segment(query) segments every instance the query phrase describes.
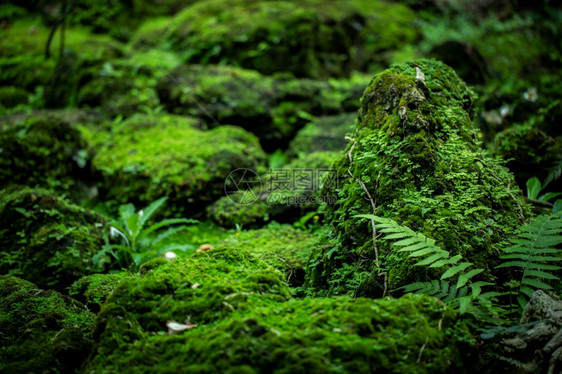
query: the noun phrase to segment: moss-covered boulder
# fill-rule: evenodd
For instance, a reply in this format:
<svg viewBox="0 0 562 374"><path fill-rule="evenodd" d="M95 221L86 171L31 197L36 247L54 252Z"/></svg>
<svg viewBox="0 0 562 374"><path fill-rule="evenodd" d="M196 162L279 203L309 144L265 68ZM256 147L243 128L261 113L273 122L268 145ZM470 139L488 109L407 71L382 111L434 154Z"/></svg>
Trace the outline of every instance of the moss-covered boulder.
<svg viewBox="0 0 562 374"><path fill-rule="evenodd" d="M99 312L101 307L107 298L113 291L118 284L123 280L133 276L133 274L125 272L117 272L119 273L99 274L92 274L81 278L74 283L70 288L69 295L76 300L81 302L90 310L95 313Z"/></svg>
<svg viewBox="0 0 562 374"><path fill-rule="evenodd" d="M352 132L357 113L343 113L345 114L319 117L315 119L303 127L296 135L290 144L289 148L291 155L302 156L313 152L332 151L343 151L347 143L344 137Z"/></svg>
<svg viewBox="0 0 562 374"><path fill-rule="evenodd" d="M364 70L377 63L387 63L392 50L397 45L407 44L416 40L418 32L414 24L414 13L404 5L382 1L356 0L349 1L344 4L309 0L297 2L285 1L238 1L218 0L211 3L199 2L187 7L171 20L150 21L149 25L141 28L135 40L136 45L170 45L172 49L185 53L186 60L193 63L223 63L257 70L267 75L282 71L292 73L299 77L325 78L348 75L351 70Z"/></svg>
<svg viewBox="0 0 562 374"><path fill-rule="evenodd" d="M107 199L124 203L147 204L163 196L168 196L168 213L180 212L185 214L194 215L224 192L224 181L231 171L240 168L260 170L265 159L265 155L256 137L240 128L233 126L223 126L207 131L202 131L197 128L198 121L194 118L165 115L138 115L130 118L106 134L105 139L95 132L85 133L97 152L92 161L93 167L100 171L104 182L100 189Z"/></svg>
<svg viewBox="0 0 562 374"><path fill-rule="evenodd" d="M286 146L290 138L314 116L333 114L356 110L358 100L369 78L358 73L348 80L315 81L306 79L292 79L286 76L280 76L273 78L264 76L256 71L224 66L182 65L173 70L159 81L156 88L161 102L169 112L199 117L210 127L215 127L221 124L230 124L239 126L256 134L266 150L274 150Z"/></svg>
<svg viewBox="0 0 562 374"><path fill-rule="evenodd" d="M256 299L282 301L287 299L290 294L288 287L283 281L283 275L261 260L248 254L245 250L222 246L209 251L200 252L187 259L176 259L169 262L161 258L146 264L140 277L122 279L106 301L98 315L94 334L97 342L95 360L107 358L120 349L128 350L132 341L142 341L151 336L164 334L168 329L167 322L171 321L188 326L192 324L201 327L226 317L239 309L252 309L254 304L250 301ZM153 357L155 361L161 358Z"/></svg>
<svg viewBox="0 0 562 374"><path fill-rule="evenodd" d="M512 175L499 160L488 156L474 139L471 119L473 103L473 94L450 68L434 60L421 60L417 62L395 65L374 77L363 97L354 138L335 165L337 182L328 186L325 193L338 195L337 202L325 208L330 231L311 263L310 284L333 292L379 296L384 292L417 281L439 278L444 270L413 267L415 262L383 240L374 240L370 220L354 217L359 214L372 214L393 219L398 223L432 238L453 256L459 254L479 268L485 269L481 277L495 281L493 272L498 260L498 251L517 227L528 218L528 210Z"/></svg>
<svg viewBox="0 0 562 374"><path fill-rule="evenodd" d="M238 373L370 373L377 372L400 373L433 373L470 372L477 363L471 347L472 337L455 313L443 306L438 300L414 295L407 295L399 299L376 300L344 297L329 299L295 299L285 302L267 302L256 297L251 308L237 311L219 321L174 332L166 332L164 321L158 320L159 326L153 333L139 328L133 313L122 312L123 320L111 320L121 324L132 323L141 338L118 347L108 340L112 331L116 337L125 331L129 334L134 330L129 327L115 329L113 324L108 326L96 351L85 367L86 371L112 371L133 370L137 372L169 372L180 371L207 373L221 372ZM146 307L146 321L152 321L157 317ZM164 305L168 307L178 302L180 296L176 296Z"/></svg>
<svg viewBox="0 0 562 374"><path fill-rule="evenodd" d="M82 72L82 82L77 95L77 105L83 108L101 108L111 115L130 116L137 112L146 113L156 112L161 110L160 102L155 89L156 84L160 78L166 75L181 62L178 56L168 52L157 50L130 53L123 58L106 60L89 67Z"/></svg>
<svg viewBox="0 0 562 374"><path fill-rule="evenodd" d="M320 193L323 181L332 175L331 165L339 156L339 152L326 151L304 154L300 157L279 168L271 168L265 175L259 179L259 185L239 195L230 194L219 199L207 208L207 216L221 226L230 227L240 225L247 227L261 226L272 219L283 222L294 222L308 212L314 210L332 197L325 198Z"/></svg>
<svg viewBox="0 0 562 374"><path fill-rule="evenodd" d="M0 246L2 250L0 257L0 274L12 274L33 282L43 288L52 288L62 291L78 279L94 271L92 257L102 246L102 230L105 222L100 216L90 213L43 189L22 188L18 190L14 189L3 190L0 202Z"/></svg>
<svg viewBox="0 0 562 374"><path fill-rule="evenodd" d="M30 93L24 89L18 87L12 86L2 86L0 89L0 114L2 113L1 109L2 107L10 109L19 105L24 105L28 103L28 98Z"/></svg>
<svg viewBox="0 0 562 374"><path fill-rule="evenodd" d="M4 187L10 184L19 184L52 188L58 190L68 190L75 185L80 176L87 173L87 166L89 161L88 146L77 127L78 123L74 122L80 118L85 121L89 121L88 115L80 116L72 113L43 111L27 115L16 115L0 118L0 187Z"/></svg>
<svg viewBox="0 0 562 374"><path fill-rule="evenodd" d="M285 274L285 279L290 286L294 287L301 286L304 282L305 272L305 268L311 252L317 240L316 236L310 233L296 229L289 225L272 222L265 227L260 229L250 230L244 230L236 234L234 238L229 238L224 241L233 246L247 251Z"/></svg>
<svg viewBox="0 0 562 374"><path fill-rule="evenodd" d="M91 344L90 334L94 324L94 314L90 312L80 303L55 291L46 291L29 282L10 275L0 275L0 327L2 343L0 347L0 371L4 373L43 373L48 372L71 373L77 371L90 352Z"/></svg>

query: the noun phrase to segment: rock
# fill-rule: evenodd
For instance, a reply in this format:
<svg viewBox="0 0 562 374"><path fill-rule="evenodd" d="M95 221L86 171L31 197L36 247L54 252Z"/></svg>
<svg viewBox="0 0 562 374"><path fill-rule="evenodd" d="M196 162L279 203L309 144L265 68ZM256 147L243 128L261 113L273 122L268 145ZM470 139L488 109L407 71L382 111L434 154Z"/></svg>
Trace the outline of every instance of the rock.
<svg viewBox="0 0 562 374"><path fill-rule="evenodd" d="M345 138L353 129L354 122L357 116L356 113L346 113L338 115L319 117L313 120L302 128L291 142L289 148L290 154L300 156L314 152L331 151L343 151L347 144Z"/></svg>
<svg viewBox="0 0 562 374"><path fill-rule="evenodd" d="M498 252L494 249L506 245L506 239L526 219L529 211L511 174L499 161L482 152L474 137L471 119L473 104L472 92L448 66L434 60L422 60L417 62L395 65L375 77L364 93L354 137L334 165L337 180L325 188L322 194L338 196L336 203L327 206L326 217L329 229L324 242L313 255L309 283L321 293L325 292L381 296L385 290L392 290L414 282L438 279L443 271L413 267L415 262L393 248L388 241L377 240L375 248L370 222L354 215L369 214L391 218L403 225L432 238L453 256L459 254L477 268L492 269L498 262ZM486 279L493 279L497 274L488 270L481 275ZM387 270L386 274L379 273L379 266ZM380 255L380 264L375 262Z"/></svg>
<svg viewBox="0 0 562 374"><path fill-rule="evenodd" d="M379 1L359 0L347 1L345 8L336 3L322 3L315 0L308 0L297 3L289 1L238 1L234 3L227 0L219 0L212 3L199 2L187 7L170 20L154 22L142 27L134 39L135 45L155 46L165 44L170 45L176 51L185 53L187 61L191 63L218 63L238 66L259 71L267 75L279 72L292 72L295 76L322 79L347 76L353 70L367 71L370 67L378 63L388 63L391 48L416 41L418 32L414 22L414 13L404 5Z"/></svg>
<svg viewBox="0 0 562 374"><path fill-rule="evenodd" d="M304 283L305 269L309 256L317 239L315 235L296 229L289 225L273 222L263 228L252 230L243 230L234 238L228 238L224 242L246 251L279 270L285 275L285 279L288 284L293 287L299 287Z"/></svg>
<svg viewBox="0 0 562 374"><path fill-rule="evenodd" d="M500 343L501 355L510 359L501 361L503 362L519 364L511 366L503 364L504 371L520 374L543 373L553 374L562 371L562 301L554 300L542 291L538 290L533 295L525 307L520 320L521 325L527 325L523 332L514 334Z"/></svg>
<svg viewBox="0 0 562 374"><path fill-rule="evenodd" d="M167 214L196 215L215 199L224 194L224 181L231 171L241 168L260 170L265 160L265 156L255 136L238 127L230 126L223 126L207 131L203 131L197 128L198 121L194 118L166 115L138 115L128 119L110 132L105 133L105 138L95 133L86 135L97 152L92 161L93 168L100 171L104 183L100 187L100 193L105 199L120 203L133 203L137 205L145 205L164 196L168 196Z"/></svg>
<svg viewBox="0 0 562 374"><path fill-rule="evenodd" d="M40 373L49 372L72 373L77 371L90 352L92 342L90 338L95 316L80 303L70 298L52 290L43 290L31 283L10 275L0 275L0 327L2 343L0 350L0 371L4 373Z"/></svg>
<svg viewBox="0 0 562 374"><path fill-rule="evenodd" d="M83 276L94 272L92 257L103 245L102 230L105 222L102 217L88 212L45 190L44 189L20 188L2 191L0 202L0 226L2 230L0 237L0 245L2 252L0 259L0 273L16 275L45 288L52 288L61 291Z"/></svg>
<svg viewBox="0 0 562 374"><path fill-rule="evenodd" d="M69 294L72 297L76 300L81 302L90 310L95 313L99 312L104 302L111 294L117 285L123 280L133 276L134 275L126 272L117 272L119 273L101 274L96 274L88 275L79 279L70 287Z"/></svg>
<svg viewBox="0 0 562 374"><path fill-rule="evenodd" d="M162 373L179 369L191 372L231 372L326 373L345 372L368 373L376 372L401 373L407 372L430 373L469 372L477 362L470 345L471 335L456 314L434 299L415 295L407 295L399 299L376 300L346 297L317 299L309 298L284 301L267 301L252 295L242 296L252 303L250 308L239 307L216 322L199 323L200 319L192 314L185 326L198 325L170 335L167 331L166 322L160 319L161 311L173 309L181 301L181 295L194 291L187 287L173 297L161 295L165 308L150 309L146 301L138 300L138 304L145 303L144 317L139 320L134 311L122 309L127 306L113 295L101 314L111 305L118 306L123 320L98 318L98 327L105 326L102 336L97 336L96 352L85 366L85 372L105 370L118 372L123 370L146 371ZM137 336L134 342L122 341L120 345L109 340L112 333L116 338L122 333ZM186 313L177 308L177 320L184 321ZM133 329L126 327L131 322Z"/></svg>
<svg viewBox="0 0 562 374"><path fill-rule="evenodd" d="M81 124L93 124L101 119L96 116L77 109L67 111L37 111L27 115L13 115L2 117L0 121L0 187L5 187L11 184L15 184L46 187L61 191L69 191L72 197L77 197L81 192L75 188L79 183L81 179L88 179L90 155L87 150L88 146L78 129Z"/></svg>
<svg viewBox="0 0 562 374"><path fill-rule="evenodd" d="M156 88L160 101L169 112L199 117L211 128L224 124L237 125L256 134L265 150L270 151L286 147L289 141L299 129L316 116L334 114L356 110L359 98L364 87L368 82L368 77L357 74L348 80L317 81L306 79L293 79L285 76L271 77L264 76L256 71L224 66L206 65L181 65L159 80Z"/></svg>
<svg viewBox="0 0 562 374"><path fill-rule="evenodd" d="M263 226L270 220L275 220L281 222L295 222L307 212L317 209L326 202L320 192L324 175L330 177L332 173L330 167L333 161L338 157L340 153L327 151L306 154L279 168L269 169L268 173L259 179L259 184L248 191L249 195L230 194L219 199L207 208L207 216L220 225L226 227L234 227L238 224L246 228ZM242 200L245 196L252 196L247 200Z"/></svg>

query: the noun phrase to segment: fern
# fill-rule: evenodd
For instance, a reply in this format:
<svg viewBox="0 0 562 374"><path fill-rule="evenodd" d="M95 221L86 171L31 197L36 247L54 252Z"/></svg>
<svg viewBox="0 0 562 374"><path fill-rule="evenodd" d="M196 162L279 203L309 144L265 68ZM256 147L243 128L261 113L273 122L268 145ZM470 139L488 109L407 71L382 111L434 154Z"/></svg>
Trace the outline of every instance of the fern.
<svg viewBox="0 0 562 374"><path fill-rule="evenodd" d="M498 266L498 268L519 268L523 270L517 299L520 306L524 306L535 290L549 290L553 288L549 283L560 281L559 277L552 272L562 269L559 265L562 261L562 250L556 248L562 241L562 211L552 215L541 215L535 218L531 224L522 227L511 241L511 246L502 250L507 254L500 257L508 261Z"/></svg>
<svg viewBox="0 0 562 374"><path fill-rule="evenodd" d="M474 277L485 270L478 268L468 270L474 265L470 262L463 261L460 254L450 257L450 253L436 245L435 240L427 237L421 233L417 233L407 227L401 225L390 219L368 214L355 216L376 221L375 227L379 233L384 234L383 239L394 241L393 245L401 248L397 251L408 253L408 257L418 259L414 266L423 266L431 268L446 268L439 280L434 280L427 282L418 282L402 287L405 292L410 292L437 297L453 308L458 308L461 313L469 312L480 317L490 319L490 315L496 315L500 309L493 307L494 299L502 294L495 292L482 292L482 287L494 284L482 281L472 282ZM452 284L445 279L457 278L456 283Z"/></svg>

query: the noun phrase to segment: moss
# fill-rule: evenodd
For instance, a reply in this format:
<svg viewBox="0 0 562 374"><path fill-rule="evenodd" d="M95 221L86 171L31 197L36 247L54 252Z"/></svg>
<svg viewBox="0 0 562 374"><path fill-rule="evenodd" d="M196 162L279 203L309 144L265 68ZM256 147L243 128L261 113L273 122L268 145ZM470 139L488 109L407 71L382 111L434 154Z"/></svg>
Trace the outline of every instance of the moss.
<svg viewBox="0 0 562 374"><path fill-rule="evenodd" d="M220 124L238 125L256 134L267 151L284 147L298 130L317 115L340 113L356 109L356 103L367 80L361 75L356 75L350 80L315 81L306 79L292 79L285 77L266 77L252 70L221 66L182 65L160 80L156 88L161 102L170 112L199 117L211 127L215 127Z"/></svg>
<svg viewBox="0 0 562 374"><path fill-rule="evenodd" d="M23 105L27 104L28 100L29 92L24 89L18 87L12 86L5 86L0 88L0 106L7 108L12 108L19 105Z"/></svg>
<svg viewBox="0 0 562 374"><path fill-rule="evenodd" d="M330 167L333 161L338 157L340 153L327 151L310 153L294 160L281 168L270 169L266 175L260 179L261 184L252 190L256 199L247 203L241 203L233 194L221 198L208 207L207 212L208 216L220 225L227 227L233 227L237 224L246 227L261 226L272 219L284 222L292 222L301 217L304 213L315 209L324 202L323 198L320 194L320 184L323 176L331 174Z"/></svg>
<svg viewBox="0 0 562 374"><path fill-rule="evenodd" d="M316 241L316 237L312 234L296 229L289 225L272 222L263 228L254 230L244 230L239 233L233 238L226 239L225 242L245 250L282 272L285 276L286 281L293 287L301 286L304 282L305 266L307 262L311 251Z"/></svg>
<svg viewBox="0 0 562 374"><path fill-rule="evenodd" d="M134 276L126 272L118 272L120 273L100 274L94 274L83 277L76 281L70 288L69 295L75 299L81 302L90 310L95 313L99 312L101 307L107 298L113 291L118 284L125 279Z"/></svg>
<svg viewBox="0 0 562 374"><path fill-rule="evenodd" d="M0 273L17 275L44 287L54 288L60 291L81 277L93 271L92 256L102 246L102 229L105 221L100 217L75 206L45 190L26 188L15 188L11 190L3 190L0 202L0 225L1 229L0 244L2 251L0 258Z"/></svg>
<svg viewBox="0 0 562 374"><path fill-rule="evenodd" d="M265 157L256 138L242 129L232 126L224 126L208 131L202 131L196 128L197 120L190 118L166 115L145 115L132 117L108 134L106 141L96 146L97 152L92 161L94 168L101 171L104 182L106 197L122 203L131 202L140 204L147 204L163 196L168 196L169 213L181 211L183 213L193 215L215 198L223 193L225 179L231 171L240 168L259 169Z"/></svg>
<svg viewBox="0 0 562 374"><path fill-rule="evenodd" d="M0 127L0 144L2 144L0 156L0 186L6 186L10 184L36 185L53 188L60 191L66 191L72 188L82 174L86 174L89 157L87 150L88 146L82 137L76 126L75 120L91 121L91 117L85 114L73 112L37 112L30 115L16 115L4 118Z"/></svg>
<svg viewBox="0 0 562 374"><path fill-rule="evenodd" d="M0 329L2 333L2 344L0 348L0 370L4 373L39 372L75 372L81 365L88 355L91 347L90 332L94 322L94 315L86 310L83 305L55 291L44 291L31 283L9 275L0 275Z"/></svg>
<svg viewBox="0 0 562 374"><path fill-rule="evenodd" d="M162 22L142 28L136 40L137 45L156 45L167 43L175 50L186 51L186 60L193 63L220 63L240 66L269 74L284 71L303 77L321 78L346 76L350 71L366 69L372 64L385 62L389 52L395 45L411 43L416 39L418 32L413 24L414 13L405 6L379 1L355 0L347 2L345 7L316 0L309 0L296 3L288 1L240 1L234 4L226 0L222 0L211 3L199 2L187 7L167 23Z"/></svg>
<svg viewBox="0 0 562 374"><path fill-rule="evenodd" d="M305 299L282 302L267 302L257 299L250 310L240 310L217 322L198 326L174 335L167 335L161 326L157 334L149 334L116 350L107 351L103 339L101 347L84 368L88 371L121 371L125 368L139 372L172 372L180 370L207 373L217 372L246 373L272 372L279 373L328 373L353 372L426 373L469 372L476 363L471 346L472 337L454 313L434 299L412 295L407 295L400 299L373 300L360 298Z"/></svg>
<svg viewBox="0 0 562 374"><path fill-rule="evenodd" d="M482 278L495 281L493 269L498 260L498 249L505 245L506 238L528 217L529 211L512 176L500 161L479 150L479 144L473 140L471 113L473 106L473 94L450 68L434 60L422 60L417 62L395 65L374 77L363 97L355 136L345 152L335 164L338 179L323 192L338 196L337 203L326 207L326 215L331 229L311 261L310 284L327 292L372 295L380 295L385 288L392 290L415 281L437 278L441 273L412 267L413 262L391 248L388 242L377 240L377 250L381 257L381 262L377 267L371 229L366 219L353 217L358 214L373 214L394 219L401 224L435 239L440 246L454 255L459 254L479 268L485 269ZM386 270L388 283L383 285L382 269ZM366 196L365 189L369 190L372 201ZM422 72L424 79L416 79Z"/></svg>
<svg viewBox="0 0 562 374"><path fill-rule="evenodd" d="M345 136L352 131L356 117L356 113L345 113L345 114L321 117L315 119L300 130L290 144L290 153L299 156L314 152L327 151L343 151L346 145Z"/></svg>
<svg viewBox="0 0 562 374"><path fill-rule="evenodd" d="M244 250L222 246L209 251L197 253L187 259L177 259L164 263L160 260L156 263L150 265L150 270L143 270L143 274L135 278L127 278L121 281L106 301L97 317L95 335L98 342L97 353L108 357L118 349L126 349L132 341L144 339L166 330L166 322L171 320L183 323L186 319L195 324L202 326L226 317L236 310L254 308L249 296L254 295L260 299L281 301L289 298L289 290L281 274L262 261L250 255Z"/></svg>

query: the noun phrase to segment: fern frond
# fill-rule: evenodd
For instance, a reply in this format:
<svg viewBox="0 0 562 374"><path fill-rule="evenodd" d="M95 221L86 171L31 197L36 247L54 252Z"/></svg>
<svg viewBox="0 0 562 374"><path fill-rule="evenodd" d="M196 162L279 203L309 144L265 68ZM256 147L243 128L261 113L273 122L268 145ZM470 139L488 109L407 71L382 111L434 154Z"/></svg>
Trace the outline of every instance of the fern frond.
<svg viewBox="0 0 562 374"><path fill-rule="evenodd" d="M549 290L553 288L548 282L560 281L559 277L552 272L562 269L562 250L557 248L562 242L562 212L551 215L541 215L537 217L528 225L521 227L514 238L510 240L511 246L503 249L505 254L500 257L504 260L509 260L498 266L498 268L520 268L523 272L520 284L518 302L523 307L526 302L525 296L530 298L536 289Z"/></svg>

